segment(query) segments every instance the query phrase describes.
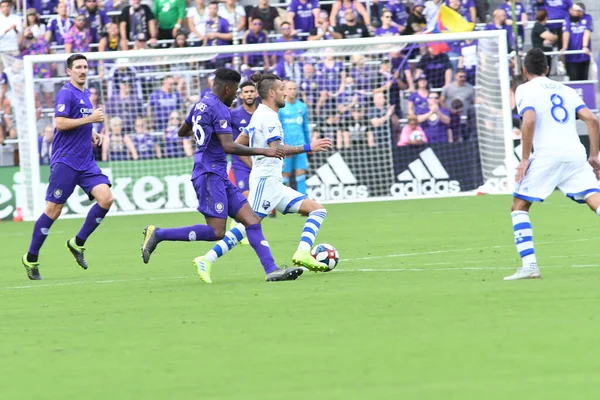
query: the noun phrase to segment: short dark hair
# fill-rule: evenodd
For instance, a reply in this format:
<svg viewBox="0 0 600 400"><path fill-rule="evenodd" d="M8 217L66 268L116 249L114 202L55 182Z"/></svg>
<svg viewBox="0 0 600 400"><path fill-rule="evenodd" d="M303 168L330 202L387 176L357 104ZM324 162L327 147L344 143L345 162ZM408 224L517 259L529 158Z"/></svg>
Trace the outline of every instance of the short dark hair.
<svg viewBox="0 0 600 400"><path fill-rule="evenodd" d="M536 21L541 22L547 19L548 17L548 13L546 9L541 9L539 10L538 10L535 17Z"/></svg>
<svg viewBox="0 0 600 400"><path fill-rule="evenodd" d="M217 1L212 1L207 5L213 5L213 4L217 6L217 7L219 6L219 2Z"/></svg>
<svg viewBox="0 0 600 400"><path fill-rule="evenodd" d="M85 60L87 63L87 57L82 54L77 53L72 55L67 59L67 68L70 69L72 68L74 62L78 60Z"/></svg>
<svg viewBox="0 0 600 400"><path fill-rule="evenodd" d="M456 74L461 73L466 73L466 69L461 67L456 69Z"/></svg>
<svg viewBox="0 0 600 400"><path fill-rule="evenodd" d="M280 28L285 25L291 26L291 24L289 22L285 21L283 22L279 25Z"/></svg>
<svg viewBox="0 0 600 400"><path fill-rule="evenodd" d="M464 104L462 100L458 99L454 99L451 103L451 109L454 110L460 109L463 108Z"/></svg>
<svg viewBox="0 0 600 400"><path fill-rule="evenodd" d="M214 80L215 84L221 84L232 83L239 84L241 80L241 76L239 72L232 69L226 68L219 68L214 72L215 78Z"/></svg>
<svg viewBox="0 0 600 400"><path fill-rule="evenodd" d="M256 88L256 87L255 83L250 80L245 80L247 81L242 82L239 88L242 89L248 86L252 86L252 87Z"/></svg>
<svg viewBox="0 0 600 400"><path fill-rule="evenodd" d="M545 76L548 66L548 64L546 56L542 50L538 48L531 48L527 53L524 60L523 64L528 73L532 75L541 76Z"/></svg>
<svg viewBox="0 0 600 400"><path fill-rule="evenodd" d="M278 80L281 81L281 78L275 74L269 73L264 74L260 72L252 74L251 79L256 85L258 93L261 98L266 98L269 92L273 87L274 83Z"/></svg>

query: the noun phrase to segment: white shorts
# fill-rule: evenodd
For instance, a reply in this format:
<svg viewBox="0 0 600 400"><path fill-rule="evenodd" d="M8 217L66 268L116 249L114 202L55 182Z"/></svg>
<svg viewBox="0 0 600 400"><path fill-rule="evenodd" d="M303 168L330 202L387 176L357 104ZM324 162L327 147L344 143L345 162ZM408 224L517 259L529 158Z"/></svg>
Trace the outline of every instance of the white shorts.
<svg viewBox="0 0 600 400"><path fill-rule="evenodd" d="M517 184L516 189L513 196L531 202L541 202L549 196L557 188L561 190L566 196L579 203L584 203L586 198L590 195L596 192L600 192L600 188L595 174L590 164L586 161L567 162L542 159L531 159L525 177L521 182Z"/></svg>
<svg viewBox="0 0 600 400"><path fill-rule="evenodd" d="M268 215L275 209L284 214L289 213L297 213L303 200L308 197L283 184L282 181L274 177L270 178L251 178L249 182L250 190L248 201L254 212L259 216L264 218Z"/></svg>

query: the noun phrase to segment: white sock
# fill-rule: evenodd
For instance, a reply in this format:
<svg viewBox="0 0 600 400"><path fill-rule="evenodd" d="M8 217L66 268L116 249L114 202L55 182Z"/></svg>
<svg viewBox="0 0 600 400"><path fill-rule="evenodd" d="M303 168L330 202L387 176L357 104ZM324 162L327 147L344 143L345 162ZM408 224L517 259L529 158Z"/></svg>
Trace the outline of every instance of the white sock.
<svg viewBox="0 0 600 400"><path fill-rule="evenodd" d="M309 214L304 226L301 237L298 247L298 250L311 250L315 240L318 232L325 218L326 218L327 212L325 209L319 209L314 211Z"/></svg>
<svg viewBox="0 0 600 400"><path fill-rule="evenodd" d="M236 226L228 231L223 239L217 242L213 247L205 256L210 262L216 262L218 258L224 255L239 243L246 235L246 230L244 225L240 223Z"/></svg>
<svg viewBox="0 0 600 400"><path fill-rule="evenodd" d="M511 213L515 242L518 252L522 259L523 266L527 266L531 264L537 264L537 262L534 250L532 228L528 212L524 211L515 211Z"/></svg>
<svg viewBox="0 0 600 400"><path fill-rule="evenodd" d="M596 214L600 216L600 205L596 210Z"/></svg>

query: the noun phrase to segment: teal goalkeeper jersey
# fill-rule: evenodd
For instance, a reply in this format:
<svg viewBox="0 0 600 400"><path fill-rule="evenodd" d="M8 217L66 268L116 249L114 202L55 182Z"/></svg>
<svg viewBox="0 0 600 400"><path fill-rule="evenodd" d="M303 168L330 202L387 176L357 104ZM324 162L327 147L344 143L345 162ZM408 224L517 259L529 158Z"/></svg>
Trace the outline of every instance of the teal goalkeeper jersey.
<svg viewBox="0 0 600 400"><path fill-rule="evenodd" d="M284 143L287 145L296 146L306 144L310 142L310 135L308 117L308 109L304 102L297 100L293 103L289 103L286 101L285 107L279 109L278 115L284 132Z"/></svg>

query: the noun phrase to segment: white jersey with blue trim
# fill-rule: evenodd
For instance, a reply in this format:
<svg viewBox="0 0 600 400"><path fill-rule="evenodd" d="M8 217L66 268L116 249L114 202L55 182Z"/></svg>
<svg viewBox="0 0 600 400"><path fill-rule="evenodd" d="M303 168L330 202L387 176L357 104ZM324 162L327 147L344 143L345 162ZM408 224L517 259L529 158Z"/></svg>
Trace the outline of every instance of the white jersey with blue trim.
<svg viewBox="0 0 600 400"><path fill-rule="evenodd" d="M260 104L254 112L246 130L250 140L250 147L255 148L268 148L271 142L278 140L283 144L283 129L278 116L278 113L264 104ZM282 176L283 160L276 158L261 156L252 156L252 170L250 176L251 179L261 177L274 177L281 180Z"/></svg>
<svg viewBox="0 0 600 400"><path fill-rule="evenodd" d="M521 117L526 110L533 110L536 114L536 122L533 141L534 157L539 158L551 159L559 161L578 161L586 159L586 151L579 138L576 126L576 115L579 110L587 107L581 98L575 90L559 82L553 81L545 77L536 77L530 81L517 87L515 94L518 112Z"/></svg>

